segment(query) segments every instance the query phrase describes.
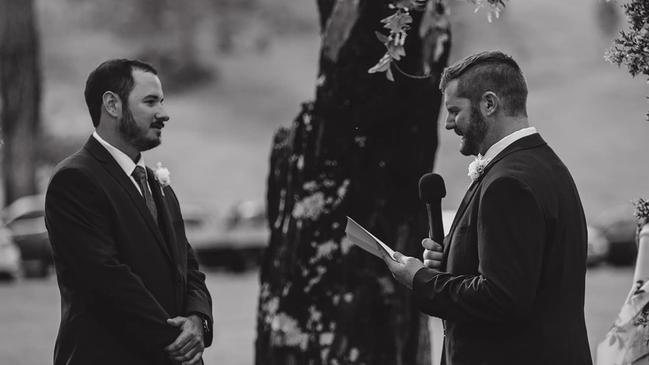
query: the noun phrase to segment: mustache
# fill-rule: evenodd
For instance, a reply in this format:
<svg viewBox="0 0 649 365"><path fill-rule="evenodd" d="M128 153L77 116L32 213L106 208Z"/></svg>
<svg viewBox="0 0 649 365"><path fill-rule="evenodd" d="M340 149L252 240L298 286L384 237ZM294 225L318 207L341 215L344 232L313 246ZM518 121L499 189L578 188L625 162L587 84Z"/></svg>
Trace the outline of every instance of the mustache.
<svg viewBox="0 0 649 365"><path fill-rule="evenodd" d="M170 118L156 118L152 124L151 122L151 127L157 128L161 129L164 128L164 123Z"/></svg>

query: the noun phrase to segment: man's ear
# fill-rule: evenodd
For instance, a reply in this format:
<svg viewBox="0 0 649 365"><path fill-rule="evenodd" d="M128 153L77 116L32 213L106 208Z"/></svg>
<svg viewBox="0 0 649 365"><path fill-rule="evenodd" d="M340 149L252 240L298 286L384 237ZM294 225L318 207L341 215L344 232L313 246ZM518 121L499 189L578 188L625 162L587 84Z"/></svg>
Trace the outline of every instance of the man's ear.
<svg viewBox="0 0 649 365"><path fill-rule="evenodd" d="M115 118L120 118L122 115L122 102L119 96L113 92L107 90L102 96L102 103L104 108L108 114Z"/></svg>
<svg viewBox="0 0 649 365"><path fill-rule="evenodd" d="M482 95L480 103L480 107L481 111L484 116L491 116L497 111L500 106L500 101L498 97L495 93L491 91L487 91Z"/></svg>

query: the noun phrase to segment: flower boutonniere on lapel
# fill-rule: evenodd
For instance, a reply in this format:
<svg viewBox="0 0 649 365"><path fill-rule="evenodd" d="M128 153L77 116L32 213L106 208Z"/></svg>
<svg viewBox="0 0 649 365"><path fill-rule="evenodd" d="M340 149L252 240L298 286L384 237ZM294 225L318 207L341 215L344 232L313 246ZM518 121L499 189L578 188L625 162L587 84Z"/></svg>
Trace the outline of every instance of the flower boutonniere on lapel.
<svg viewBox="0 0 649 365"><path fill-rule="evenodd" d="M170 171L165 167L163 167L161 162L158 162L154 171L156 180L158 181L163 189L168 186L170 185Z"/></svg>
<svg viewBox="0 0 649 365"><path fill-rule="evenodd" d="M487 166L491 159L484 159L482 155L478 153L478 156L469 164L468 169L468 176L471 178L472 182L476 181L484 172L486 166Z"/></svg>

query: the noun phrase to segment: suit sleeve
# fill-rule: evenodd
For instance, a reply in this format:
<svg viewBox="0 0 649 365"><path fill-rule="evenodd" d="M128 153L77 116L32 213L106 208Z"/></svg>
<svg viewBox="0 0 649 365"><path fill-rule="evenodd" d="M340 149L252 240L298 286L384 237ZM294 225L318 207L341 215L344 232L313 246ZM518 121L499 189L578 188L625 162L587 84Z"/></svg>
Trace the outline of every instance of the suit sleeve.
<svg viewBox="0 0 649 365"><path fill-rule="evenodd" d="M212 342L213 332L212 302L210 294L205 283L205 275L201 272L194 252L187 240L184 236L187 252L187 294L185 300L185 307L184 311L185 315L196 314L203 319L207 320L209 329L204 338L205 347L210 346ZM179 207L178 199L172 189L168 188L164 191L170 192L176 206ZM180 214L182 219L182 212Z"/></svg>
<svg viewBox="0 0 649 365"><path fill-rule="evenodd" d="M209 330L205 333L204 340L205 347L211 346L213 336L213 329L212 306L211 297L205 284L205 275L199 269L195 254L188 243L188 272L187 291L186 306L185 313L190 314L194 313L207 320Z"/></svg>
<svg viewBox="0 0 649 365"><path fill-rule="evenodd" d="M524 318L530 314L541 273L546 231L544 217L541 209L530 188L514 178L501 178L491 183L484 192L479 207L477 243L479 264L478 275L455 275L423 268L416 273L413 284L414 294L420 308L425 313L449 320L458 321L506 321Z"/></svg>
<svg viewBox="0 0 649 365"><path fill-rule="evenodd" d="M179 333L177 329L167 324L166 320L170 317L145 286L141 279L129 267L120 260L111 226L109 200L93 180L77 169L65 169L56 173L50 183L46 197L46 222L55 258L63 263L64 268L60 274L91 300L95 300L104 312L101 319L107 320L133 343L154 350L160 350L174 341Z"/></svg>

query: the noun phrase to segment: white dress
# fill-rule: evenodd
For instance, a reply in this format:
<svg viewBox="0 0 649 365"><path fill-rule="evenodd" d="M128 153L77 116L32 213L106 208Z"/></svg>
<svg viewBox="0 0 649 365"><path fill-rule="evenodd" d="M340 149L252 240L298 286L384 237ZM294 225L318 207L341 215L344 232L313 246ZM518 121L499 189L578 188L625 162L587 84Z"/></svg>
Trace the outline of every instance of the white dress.
<svg viewBox="0 0 649 365"><path fill-rule="evenodd" d="M645 224L639 234L638 245L638 255L634 275L634 284L625 302L622 307L614 324L607 334L604 340L599 345L597 349L596 365L649 365L649 224Z"/></svg>

